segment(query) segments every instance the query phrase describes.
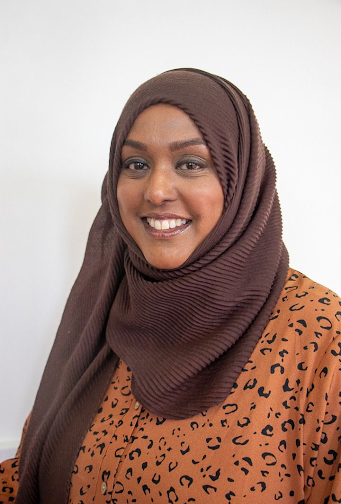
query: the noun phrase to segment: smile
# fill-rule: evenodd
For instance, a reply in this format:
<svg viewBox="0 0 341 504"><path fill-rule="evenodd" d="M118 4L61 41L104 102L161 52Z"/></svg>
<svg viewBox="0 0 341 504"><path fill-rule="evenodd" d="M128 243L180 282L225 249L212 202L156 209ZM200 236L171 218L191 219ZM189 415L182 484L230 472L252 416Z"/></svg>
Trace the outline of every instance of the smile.
<svg viewBox="0 0 341 504"><path fill-rule="evenodd" d="M164 219L160 220L152 218L146 218L147 223L148 222L149 226L156 230L167 230L176 228L185 225L188 221L185 219Z"/></svg>

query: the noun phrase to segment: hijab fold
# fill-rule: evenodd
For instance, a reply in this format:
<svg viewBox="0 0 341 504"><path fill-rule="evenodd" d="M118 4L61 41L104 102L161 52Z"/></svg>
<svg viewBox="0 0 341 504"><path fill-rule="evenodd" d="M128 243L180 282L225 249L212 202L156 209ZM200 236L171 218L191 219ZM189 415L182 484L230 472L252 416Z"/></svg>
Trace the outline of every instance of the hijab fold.
<svg viewBox="0 0 341 504"><path fill-rule="evenodd" d="M288 256L281 237L282 229L280 209L275 184L275 169L271 156L262 141L256 119L249 101L235 86L221 78L195 69L182 69L163 73L139 87L128 101L117 124L112 140L108 173L103 183L102 205L90 232L83 265L69 297L35 402L20 461L20 486L16 504L67 504L72 471L82 442L119 360L123 359L133 371L132 392L143 406L158 416L180 420L191 417L223 401L249 359L270 317L285 281L288 267ZM224 208L222 216L213 230L181 267L173 270L159 270L150 265L125 229L119 214L116 189L121 167L121 148L137 116L146 108L156 103L166 103L180 108L194 121L209 148L224 194Z"/></svg>

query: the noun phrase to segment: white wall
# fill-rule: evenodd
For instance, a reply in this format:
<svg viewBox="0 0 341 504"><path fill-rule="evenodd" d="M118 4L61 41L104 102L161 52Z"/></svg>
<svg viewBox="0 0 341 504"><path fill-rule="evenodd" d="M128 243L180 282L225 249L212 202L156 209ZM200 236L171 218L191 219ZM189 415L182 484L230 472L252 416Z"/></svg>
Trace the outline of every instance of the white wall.
<svg viewBox="0 0 341 504"><path fill-rule="evenodd" d="M26 415L30 410L67 295L81 264L88 230L99 204L100 186L107 167L110 138L119 113L130 93L147 78L170 68L193 66L222 75L238 85L250 98L259 120L264 140L274 157L278 170L278 185L284 218L285 240L291 255L291 264L319 282L341 292L340 253L340 186L341 108L340 93L341 71L341 1L335 0L0 0L0 77L1 251L0 449L16 445Z"/></svg>

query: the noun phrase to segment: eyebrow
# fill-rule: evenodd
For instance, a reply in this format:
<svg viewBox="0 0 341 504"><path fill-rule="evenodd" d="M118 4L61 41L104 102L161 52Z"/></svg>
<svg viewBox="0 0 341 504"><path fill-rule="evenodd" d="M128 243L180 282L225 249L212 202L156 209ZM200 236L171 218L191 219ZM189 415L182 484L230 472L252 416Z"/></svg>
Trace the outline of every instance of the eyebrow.
<svg viewBox="0 0 341 504"><path fill-rule="evenodd" d="M187 140L172 142L169 146L170 150L173 151L178 150L185 147L197 145L202 145L206 147L206 143L200 138L195 138ZM141 142L133 140L134 139L126 139L123 144L123 145L132 147L138 149L142 151L147 151L148 149L147 145Z"/></svg>

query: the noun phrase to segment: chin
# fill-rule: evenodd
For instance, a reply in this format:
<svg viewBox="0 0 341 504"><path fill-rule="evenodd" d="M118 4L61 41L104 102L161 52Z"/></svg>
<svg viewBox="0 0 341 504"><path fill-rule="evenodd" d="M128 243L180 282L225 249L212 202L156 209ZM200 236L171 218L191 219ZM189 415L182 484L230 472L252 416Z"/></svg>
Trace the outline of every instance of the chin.
<svg viewBox="0 0 341 504"><path fill-rule="evenodd" d="M145 257L145 258L149 264L155 268L165 270L169 269L170 270L179 268L185 261L186 259L183 258L175 260L174 257L167 258L157 257Z"/></svg>

